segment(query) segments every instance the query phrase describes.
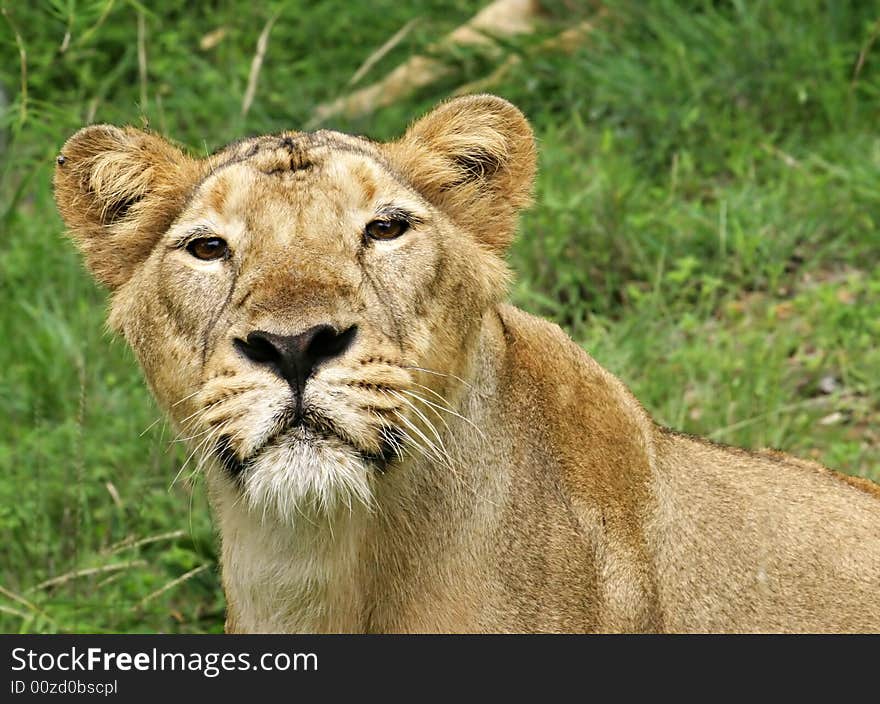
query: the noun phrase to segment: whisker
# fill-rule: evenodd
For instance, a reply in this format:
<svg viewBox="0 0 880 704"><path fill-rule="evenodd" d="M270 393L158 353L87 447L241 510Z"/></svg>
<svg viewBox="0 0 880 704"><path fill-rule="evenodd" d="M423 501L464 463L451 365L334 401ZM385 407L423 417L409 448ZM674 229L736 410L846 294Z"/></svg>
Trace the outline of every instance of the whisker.
<svg viewBox="0 0 880 704"><path fill-rule="evenodd" d="M456 448L458 457L461 457L461 447L458 436L453 432L446 420L436 409L441 407L439 407L414 392L403 390L401 391L415 399L428 405L428 409L435 415L436 415L444 426L447 432L449 437Z"/></svg>
<svg viewBox="0 0 880 704"><path fill-rule="evenodd" d="M192 413L179 421L179 425L183 425L199 416L205 414L222 402L226 401L253 390L258 387L251 385L246 387L237 389L220 397L208 401L201 407L197 409Z"/></svg>
<svg viewBox="0 0 880 704"><path fill-rule="evenodd" d="M454 438L454 434L445 419L436 409L439 408L446 410L436 404L433 403L416 393L408 390L401 390L401 392L419 401L428 405L430 411L436 415L443 424L446 429L449 436Z"/></svg>
<svg viewBox="0 0 880 704"><path fill-rule="evenodd" d="M469 388L473 389L473 386L468 382L456 375L442 372L412 365L399 365L405 369L411 369L444 377L455 379Z"/></svg>
<svg viewBox="0 0 880 704"><path fill-rule="evenodd" d="M215 437L222 433L228 425L229 420L217 427L200 434L204 436L196 445L184 462L169 486L168 491L172 489L179 479L192 459L197 453L201 453L202 456L192 474L193 475L197 474L200 470L207 456L206 450Z"/></svg>
<svg viewBox="0 0 880 704"><path fill-rule="evenodd" d="M451 404L448 399L447 399L436 391L425 385L412 381L412 384L421 388L429 392L435 396L448 407L451 408Z"/></svg>
<svg viewBox="0 0 880 704"><path fill-rule="evenodd" d="M214 428L208 428L195 433L193 435L182 437L179 435L173 440L172 440L170 444L179 443L183 443L191 441L201 437L210 432Z"/></svg>
<svg viewBox="0 0 880 704"><path fill-rule="evenodd" d="M426 425L435 437L444 454L448 456L448 453L445 447L441 436L435 427L427 417L420 411L416 407L413 403L404 398L397 392L393 390L389 390L389 393L399 400L407 404Z"/></svg>
<svg viewBox="0 0 880 704"><path fill-rule="evenodd" d="M408 419L402 413L398 412L396 417L416 434L424 444L423 447L430 451L434 460L451 469L451 461L447 454L441 452L433 442L413 423Z"/></svg>
<svg viewBox="0 0 880 704"><path fill-rule="evenodd" d="M429 400L410 390L403 389L400 391L418 399L432 407L443 411L462 420L467 423L485 440L486 438L485 433L470 419L454 410L448 406L441 406Z"/></svg>
<svg viewBox="0 0 880 704"><path fill-rule="evenodd" d="M427 450L414 440L410 434L404 430L399 428L407 441L427 459L437 461L451 472L459 484L477 498L489 504L497 507L498 504L476 490L474 486L467 481L463 475L456 467L452 457L444 446L442 459L437 457L439 453L435 445L408 420L399 410L395 409L395 413L400 420L416 433L431 450L430 455ZM450 413L469 423L485 438L484 434L470 420L450 409L431 402L410 390L400 390L404 393L427 404L442 419L437 410L442 410ZM436 429L421 412L417 413L436 434ZM452 439L457 442L456 435L451 432L447 423L443 421ZM405 402L395 391L388 390L396 397ZM410 407L416 410L411 403L407 403Z"/></svg>
<svg viewBox="0 0 880 704"><path fill-rule="evenodd" d="M195 417L200 415L203 415L210 411L217 402L213 404L209 404L202 407L198 409L192 413L188 416L179 421L180 425L182 426Z"/></svg>
<svg viewBox="0 0 880 704"><path fill-rule="evenodd" d="M197 422L201 420L201 417L193 419L191 422L181 423L182 427L172 440L169 441L167 449L169 450L174 444L184 442L195 439L209 432L210 428L202 429L190 436L184 437L184 433L190 430L195 430Z"/></svg>
<svg viewBox="0 0 880 704"><path fill-rule="evenodd" d="M159 416L139 434L139 437L143 437L147 432L163 419L163 417Z"/></svg>
<svg viewBox="0 0 880 704"><path fill-rule="evenodd" d="M497 503L482 494L474 488L456 468L451 458L447 455L444 461L440 459L439 464L449 470L460 486L467 490L476 498L498 508ZM419 452L426 459L430 461L439 461L434 453L430 454L403 429L399 429L402 433L405 439L409 441L410 446ZM417 428L410 423L404 416L400 415L400 420L418 432ZM418 434L425 440L428 440L420 433Z"/></svg>
<svg viewBox="0 0 880 704"><path fill-rule="evenodd" d="M171 408L175 408L175 407L189 399L198 394L202 391L202 387L192 393L180 399L171 405Z"/></svg>
<svg viewBox="0 0 880 704"><path fill-rule="evenodd" d="M394 434L390 432L389 426L384 425L380 427L380 436L387 444L391 446L393 451L399 460L403 460L404 446Z"/></svg>
<svg viewBox="0 0 880 704"><path fill-rule="evenodd" d="M427 460L432 461L436 461L436 458L431 454L419 443L403 428L397 428L405 441L405 446L409 447L416 451Z"/></svg>

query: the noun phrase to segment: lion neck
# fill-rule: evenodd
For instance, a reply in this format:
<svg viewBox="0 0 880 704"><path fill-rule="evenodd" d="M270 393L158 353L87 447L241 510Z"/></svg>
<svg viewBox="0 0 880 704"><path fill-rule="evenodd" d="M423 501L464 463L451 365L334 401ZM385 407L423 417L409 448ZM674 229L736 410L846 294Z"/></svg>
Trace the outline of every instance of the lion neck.
<svg viewBox="0 0 880 704"><path fill-rule="evenodd" d="M494 362L503 358L496 348L504 342L497 316L491 311L477 334L470 363L461 369L463 385L456 410L470 422L451 416L437 428L451 461L443 464L423 457L408 457L375 482L375 508L357 504L318 514L304 515L294 525L246 507L230 481L217 473L208 483L221 535L223 580L228 602L227 630L237 632L320 632L459 631L471 629L478 622L482 602L479 572L490 545L491 529L507 488L496 464L480 459L485 452L497 458L499 450L481 428L490 428L491 403L498 373Z"/></svg>

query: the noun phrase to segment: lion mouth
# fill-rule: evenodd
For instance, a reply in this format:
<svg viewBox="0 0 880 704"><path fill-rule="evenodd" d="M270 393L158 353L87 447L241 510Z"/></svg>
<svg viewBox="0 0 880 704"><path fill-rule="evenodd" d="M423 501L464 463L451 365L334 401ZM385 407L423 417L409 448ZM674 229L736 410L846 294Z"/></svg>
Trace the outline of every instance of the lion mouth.
<svg viewBox="0 0 880 704"><path fill-rule="evenodd" d="M231 435L222 435L215 444L215 453L223 466L230 475L236 478L242 477L255 462L270 449L277 446L298 444L302 446L315 447L329 442L340 443L352 451L366 463L381 473L385 472L390 464L400 457L403 440L401 431L394 427L383 427L380 433L379 448L375 450L365 448L342 427L328 417L310 410L303 412L291 407L280 413L274 429L259 446L243 458L237 454Z"/></svg>

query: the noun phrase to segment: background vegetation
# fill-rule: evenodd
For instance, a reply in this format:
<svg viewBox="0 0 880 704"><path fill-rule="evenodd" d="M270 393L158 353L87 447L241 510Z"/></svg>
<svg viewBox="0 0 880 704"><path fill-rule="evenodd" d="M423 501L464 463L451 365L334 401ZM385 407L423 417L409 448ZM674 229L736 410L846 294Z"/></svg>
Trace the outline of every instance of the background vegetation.
<svg viewBox="0 0 880 704"><path fill-rule="evenodd" d="M542 151L536 206L527 214L509 260L519 276L511 295L520 306L558 321L601 362L625 380L660 422L724 442L752 447L776 446L858 475L880 479L880 139L877 128L880 111L880 7L858 0L583 2L545 2L550 16L534 36L502 42L505 55L520 58L492 90L519 104L534 123ZM89 281L54 209L50 181L57 148L78 126L95 121L148 125L202 154L240 136L305 125L317 103L345 94L349 79L366 58L413 17L421 20L362 80L373 81L416 52L433 54L453 68L443 80L366 118L333 120L327 126L386 139L456 87L489 74L497 59L486 52L431 48L431 42L479 10L480 0L401 2L165 2L54 0L28 4L8 0L0 17L0 82L10 100L2 119L0 166L0 631L219 631L224 607L216 569L216 546L202 488L171 482L187 455L149 398L131 354L103 329L105 294ZM595 32L571 54L540 47L548 36L599 11ZM242 102L259 33L276 13L251 110L242 117Z"/></svg>

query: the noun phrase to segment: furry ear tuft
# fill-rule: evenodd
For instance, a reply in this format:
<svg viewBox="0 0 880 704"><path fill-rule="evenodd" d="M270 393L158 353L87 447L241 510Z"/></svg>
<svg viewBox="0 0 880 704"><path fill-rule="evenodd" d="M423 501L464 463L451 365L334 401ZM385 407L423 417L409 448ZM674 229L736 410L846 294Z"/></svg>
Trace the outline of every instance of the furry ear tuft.
<svg viewBox="0 0 880 704"><path fill-rule="evenodd" d="M128 280L136 266L146 258L157 240L167 229L180 210L199 173L198 164L161 137L133 128L119 128L108 125L96 125L81 129L66 142L57 161L54 183L56 203L73 239L84 253L87 265L97 280L113 289Z"/></svg>
<svg viewBox="0 0 880 704"><path fill-rule="evenodd" d="M454 99L443 104L413 124L401 140L387 145L389 158L424 196L496 251L503 251L513 239L518 211L530 203L536 164L534 136L528 122L521 112L507 101L492 95L477 95Z"/></svg>

